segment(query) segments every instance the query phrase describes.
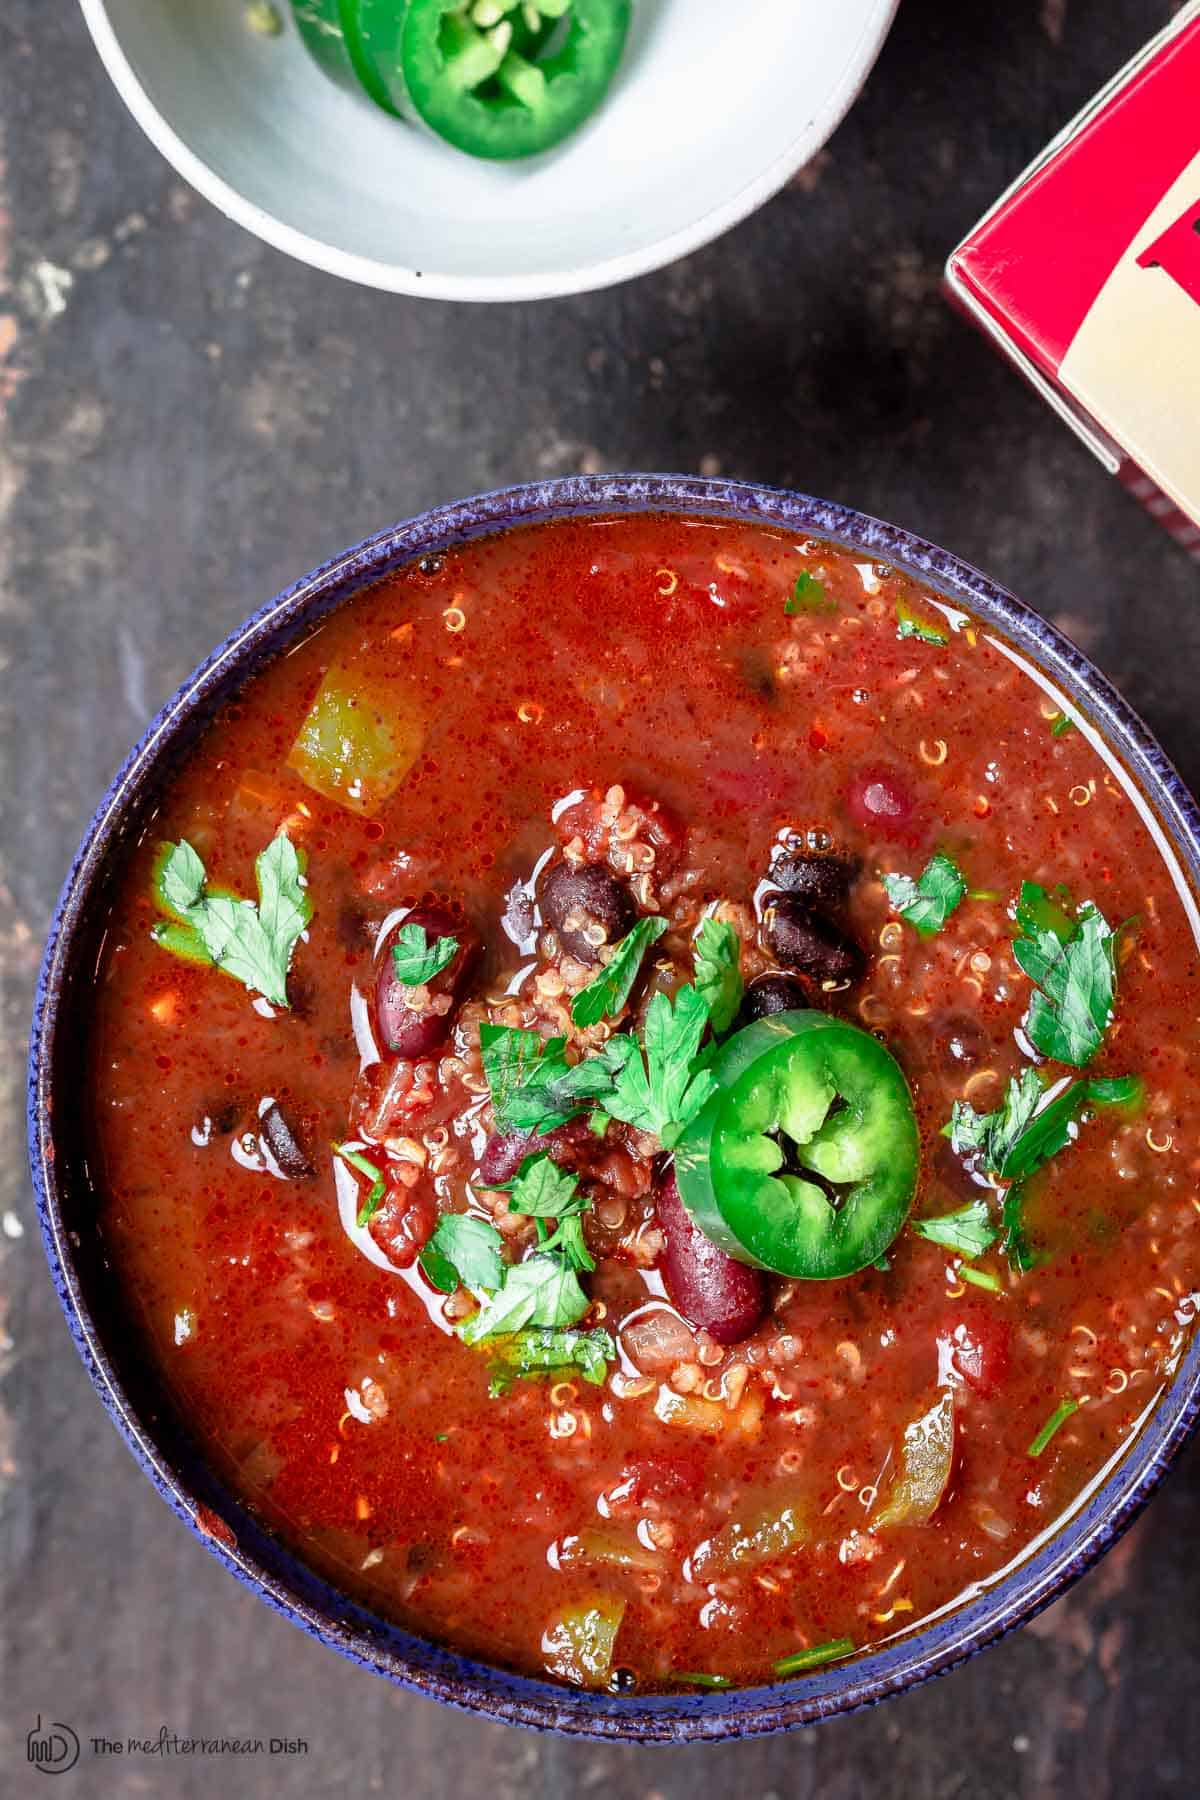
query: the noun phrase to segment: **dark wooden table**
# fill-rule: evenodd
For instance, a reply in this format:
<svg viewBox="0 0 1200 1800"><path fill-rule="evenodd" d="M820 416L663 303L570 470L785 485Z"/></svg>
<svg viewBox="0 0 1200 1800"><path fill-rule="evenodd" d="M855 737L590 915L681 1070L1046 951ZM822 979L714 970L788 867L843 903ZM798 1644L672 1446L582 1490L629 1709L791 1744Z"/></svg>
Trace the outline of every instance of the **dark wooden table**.
<svg viewBox="0 0 1200 1800"><path fill-rule="evenodd" d="M62 1790L117 1796L395 1794L406 1800L481 1791L498 1800L591 1794L658 1800L720 1796L1184 1796L1200 1785L1200 1711L1194 1696L1200 1589L1196 1542L1200 1460L1193 1451L1149 1513L1098 1569L1035 1625L945 1680L880 1709L783 1740L676 1751L600 1748L513 1733L395 1691L319 1648L240 1590L166 1512L106 1421L69 1343L37 1242L21 1142L22 1059L36 957L70 851L109 775L163 698L230 625L295 575L369 531L435 501L520 478L594 468L722 471L827 494L907 524L975 560L1068 627L1141 710L1194 785L1200 780L1194 704L1200 661L1198 572L938 296L946 250L1036 150L1170 12L1164 0L1018 0L1004 8L909 0L864 96L825 154L762 213L706 252L630 287L556 303L480 309L395 299L349 288L265 250L188 191L142 138L107 85L70 0L6 0L0 18L0 629L3 633L0 936L3 1037L0 1183L0 1793L45 1791L25 1762L25 1735L40 1712L88 1737L188 1733L305 1737L306 1758L82 1762Z"/></svg>

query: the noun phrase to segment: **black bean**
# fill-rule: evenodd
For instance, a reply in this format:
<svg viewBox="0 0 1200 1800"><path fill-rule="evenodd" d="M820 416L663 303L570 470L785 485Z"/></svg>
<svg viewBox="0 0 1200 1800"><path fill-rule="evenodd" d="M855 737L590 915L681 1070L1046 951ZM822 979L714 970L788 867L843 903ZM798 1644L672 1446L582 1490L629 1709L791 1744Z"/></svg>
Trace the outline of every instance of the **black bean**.
<svg viewBox="0 0 1200 1800"><path fill-rule="evenodd" d="M376 987L376 1017L379 1037L388 1052L410 1059L427 1056L440 1047L449 1034L464 986L474 967L480 949L477 933L438 908L418 908L408 912L379 948L380 964ZM397 980L390 950L402 928L409 925L423 926L429 946L450 935L457 939L459 947L452 961L421 988L414 988ZM448 999L451 1005L430 1004ZM411 1004L420 993L421 1005Z"/></svg>
<svg viewBox="0 0 1200 1800"><path fill-rule="evenodd" d="M864 971L866 959L860 947L830 921L812 912L804 901L792 894L772 893L765 899L761 935L766 948L780 963L815 982L840 984L858 980Z"/></svg>
<svg viewBox="0 0 1200 1800"><path fill-rule="evenodd" d="M773 865L770 872L771 880L780 888L800 897L813 909L824 911L836 911L844 907L857 872L856 866L849 860L833 854L812 854L799 850L784 852Z"/></svg>
<svg viewBox="0 0 1200 1800"><path fill-rule="evenodd" d="M316 1171L301 1146L296 1132L277 1101L273 1101L259 1119L260 1136L266 1148L284 1176L293 1180L311 1179Z"/></svg>
<svg viewBox="0 0 1200 1800"><path fill-rule="evenodd" d="M808 1008L808 994L799 980L785 974L772 972L758 977L746 987L738 1022L744 1024L788 1010Z"/></svg>
<svg viewBox="0 0 1200 1800"><path fill-rule="evenodd" d="M608 870L598 864L576 868L565 862L558 862L550 868L543 880L539 896L543 918L558 934L564 949L580 961L589 964L598 963L601 944L614 944L627 934L636 919L635 910L625 890ZM601 931L604 935L599 943L592 941Z"/></svg>

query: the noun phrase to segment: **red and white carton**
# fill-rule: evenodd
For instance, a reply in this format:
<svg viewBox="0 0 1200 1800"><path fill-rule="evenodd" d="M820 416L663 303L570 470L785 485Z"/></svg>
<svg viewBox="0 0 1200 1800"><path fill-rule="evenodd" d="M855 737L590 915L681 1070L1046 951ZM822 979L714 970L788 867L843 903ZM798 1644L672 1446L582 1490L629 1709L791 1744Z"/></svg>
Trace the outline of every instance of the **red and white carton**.
<svg viewBox="0 0 1200 1800"><path fill-rule="evenodd" d="M1057 137L950 256L945 275L951 296L992 338L1102 461L1194 556L1200 557L1200 0L1193 0Z"/></svg>

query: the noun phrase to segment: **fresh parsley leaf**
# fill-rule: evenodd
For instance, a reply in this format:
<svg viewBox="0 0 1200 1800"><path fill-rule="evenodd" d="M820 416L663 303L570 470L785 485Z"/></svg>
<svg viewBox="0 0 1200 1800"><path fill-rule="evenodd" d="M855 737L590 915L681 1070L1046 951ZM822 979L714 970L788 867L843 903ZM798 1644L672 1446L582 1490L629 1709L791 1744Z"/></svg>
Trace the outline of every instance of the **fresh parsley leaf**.
<svg viewBox="0 0 1200 1800"><path fill-rule="evenodd" d="M1019 1182L1027 1179L1060 1151L1072 1143L1079 1134L1079 1117L1087 1098L1086 1083L1073 1083L1040 1106L1018 1138L1009 1146L996 1171L1001 1179Z"/></svg>
<svg viewBox="0 0 1200 1800"><path fill-rule="evenodd" d="M837 600L829 595L823 583L806 571L801 571L796 579L792 593L785 603L785 615L792 616L805 612L814 613L831 613L837 610Z"/></svg>
<svg viewBox="0 0 1200 1800"><path fill-rule="evenodd" d="M488 1081L497 1128L503 1131L546 1133L571 1120L593 1100L604 1096L612 1082L604 1052L573 1065L565 1059L566 1038L541 1039L536 1032L486 1023L480 1027L481 1060Z"/></svg>
<svg viewBox="0 0 1200 1800"><path fill-rule="evenodd" d="M1001 1108L982 1116L965 1102L955 1102L946 1132L955 1151L977 1159L985 1171L1001 1181L1023 1182L1077 1137L1080 1116L1089 1099L1089 1082L1069 1082L1056 1093L1046 1091L1035 1069L1025 1068L1019 1079L1011 1077Z"/></svg>
<svg viewBox="0 0 1200 1800"><path fill-rule="evenodd" d="M386 1190L385 1178L380 1169L361 1152L344 1144L333 1146L335 1154L361 1174L368 1178L372 1184L366 1197L357 1214L356 1224L359 1229L365 1228L383 1201Z"/></svg>
<svg viewBox="0 0 1200 1800"><path fill-rule="evenodd" d="M668 921L659 915L648 915L640 919L616 947L610 960L597 978L575 996L572 1005L572 1020L577 1027L586 1028L599 1022L603 1017L618 1015L626 1003L635 981L646 949L660 938L668 928Z"/></svg>
<svg viewBox="0 0 1200 1800"><path fill-rule="evenodd" d="M655 994L647 1010L643 1050L632 1037L614 1037L604 1048L614 1067L613 1090L604 1096L604 1107L612 1116L657 1136L665 1149L672 1148L683 1130L716 1090L714 1076L699 1066L699 1046L708 1022L708 1009L693 986L681 987L673 1002L662 992Z"/></svg>
<svg viewBox="0 0 1200 1800"><path fill-rule="evenodd" d="M883 880L892 908L925 937L940 931L966 894L966 884L961 872L948 854L936 852L916 882L905 874L884 874Z"/></svg>
<svg viewBox="0 0 1200 1800"><path fill-rule="evenodd" d="M574 1325L588 1311L589 1302L574 1271L560 1256L539 1249L522 1263L507 1267L502 1287L487 1297L479 1311L458 1329L463 1342L472 1346L486 1338L512 1333L529 1326L552 1328Z"/></svg>
<svg viewBox="0 0 1200 1800"><path fill-rule="evenodd" d="M741 940L735 929L727 923L707 917L702 923L695 942L695 988L708 1009L710 1026L714 1033L721 1034L728 1030L740 1008L744 987L740 968Z"/></svg>
<svg viewBox="0 0 1200 1800"><path fill-rule="evenodd" d="M557 1374L569 1370L577 1370L586 1381L596 1386L604 1383L610 1362L616 1358L616 1346L610 1334L601 1329L584 1332L567 1329L525 1329L487 1343L493 1365L492 1392L500 1392L516 1377Z"/></svg>
<svg viewBox="0 0 1200 1800"><path fill-rule="evenodd" d="M496 1124L501 1131L515 1129L508 1110L514 1095L524 1087L541 1085L557 1060L560 1066L565 1067L565 1038L543 1040L536 1032L484 1022L480 1028L480 1043L483 1071L488 1082Z"/></svg>
<svg viewBox="0 0 1200 1800"><path fill-rule="evenodd" d="M986 1171L999 1176L1010 1153L1028 1127L1043 1096L1044 1090L1036 1069L1026 1067L1019 1078L1011 1078L1000 1108L988 1114L979 1114L966 1101L955 1102L945 1132L955 1153L978 1158Z"/></svg>
<svg viewBox="0 0 1200 1800"><path fill-rule="evenodd" d="M951 1213L914 1222L912 1229L927 1240L956 1252L969 1260L979 1256L990 1248L1000 1234L992 1224L986 1200L981 1197Z"/></svg>
<svg viewBox="0 0 1200 1800"><path fill-rule="evenodd" d="M209 890L204 863L187 840L163 846L156 863L154 881L156 900L169 919L153 928L152 935L161 946L188 959L207 961L277 1007L287 1008L286 982L294 947L311 920L313 909L305 888L302 860L285 831L281 831L256 859L257 903Z"/></svg>
<svg viewBox="0 0 1200 1800"><path fill-rule="evenodd" d="M1023 882L1019 893L1016 911L1017 922L1023 935L1019 938L1021 966L1035 983L1041 983L1059 958L1074 928L1071 920L1061 905L1036 883Z"/></svg>
<svg viewBox="0 0 1200 1800"><path fill-rule="evenodd" d="M558 1037L544 1040L534 1031L485 1023L480 1026L481 1057L485 1076L488 1081L497 1128L503 1131L548 1131L567 1121L578 1109L578 1102L559 1092L559 1085L571 1072L565 1057L566 1038Z"/></svg>
<svg viewBox="0 0 1200 1800"><path fill-rule="evenodd" d="M580 1271L590 1271L596 1266L583 1238L582 1215L591 1208L591 1199L579 1189L578 1178L558 1168L547 1154L526 1161L511 1188L509 1211L530 1216L540 1221L548 1217L558 1220L556 1231L542 1242L542 1251L561 1253L571 1267Z"/></svg>
<svg viewBox="0 0 1200 1800"><path fill-rule="evenodd" d="M1014 941L1014 959L1035 985L1024 1027L1032 1045L1045 1057L1083 1068L1095 1055L1112 1018L1116 985L1115 934L1094 902L1084 902L1073 922L1037 884L1024 882L1018 900L1017 923L1021 933Z"/></svg>
<svg viewBox="0 0 1200 1800"><path fill-rule="evenodd" d="M547 1153L527 1160L510 1188L510 1210L527 1216L559 1218L585 1210L590 1203L579 1189L578 1177L558 1167Z"/></svg>
<svg viewBox="0 0 1200 1800"><path fill-rule="evenodd" d="M393 967L397 980L407 986L425 985L447 967L458 953L459 941L452 935L441 936L430 944L425 928L419 924L409 924L402 927L392 948Z"/></svg>
<svg viewBox="0 0 1200 1800"><path fill-rule="evenodd" d="M452 1293L459 1285L494 1290L501 1286L504 1267L501 1256L501 1236L494 1226L482 1219L463 1214L443 1213L420 1256L421 1269L440 1292Z"/></svg>
<svg viewBox="0 0 1200 1800"><path fill-rule="evenodd" d="M897 636L901 639L914 638L933 645L944 646L950 641L946 631L921 618L904 598L900 597L896 601Z"/></svg>

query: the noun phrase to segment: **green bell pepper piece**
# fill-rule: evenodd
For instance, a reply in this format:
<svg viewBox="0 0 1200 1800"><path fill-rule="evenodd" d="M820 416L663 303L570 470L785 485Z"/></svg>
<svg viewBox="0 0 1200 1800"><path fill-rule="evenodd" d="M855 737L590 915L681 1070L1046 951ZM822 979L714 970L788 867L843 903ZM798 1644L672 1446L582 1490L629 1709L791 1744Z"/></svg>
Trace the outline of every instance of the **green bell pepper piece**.
<svg viewBox="0 0 1200 1800"><path fill-rule="evenodd" d="M920 1138L911 1096L900 1066L873 1035L821 1012L794 1010L760 1020L730 1037L711 1067L719 1089L688 1128L676 1149L676 1174L681 1198L701 1231L736 1260L790 1277L827 1280L848 1276L877 1261L901 1230L914 1198L919 1170Z"/></svg>

